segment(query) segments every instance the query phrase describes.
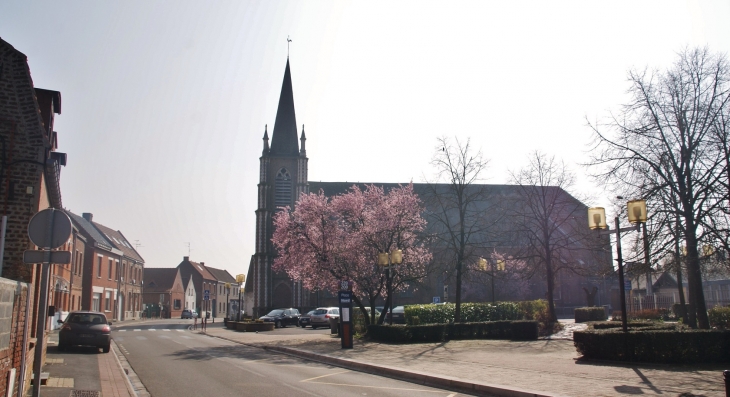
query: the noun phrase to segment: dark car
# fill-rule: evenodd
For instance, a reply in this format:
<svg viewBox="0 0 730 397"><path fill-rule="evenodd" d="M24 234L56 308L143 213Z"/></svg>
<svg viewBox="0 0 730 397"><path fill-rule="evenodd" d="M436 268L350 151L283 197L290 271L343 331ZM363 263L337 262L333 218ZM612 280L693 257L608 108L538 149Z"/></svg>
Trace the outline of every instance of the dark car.
<svg viewBox="0 0 730 397"><path fill-rule="evenodd" d="M73 345L90 346L94 346L98 348L102 348L104 353L110 352L111 332L110 324L104 313L89 311L76 311L68 314L65 321L58 320L58 322L63 324L59 332L58 351L64 351L68 347Z"/></svg>
<svg viewBox="0 0 730 397"><path fill-rule="evenodd" d="M298 325L303 328L304 328L309 325L311 325L311 316L315 311L316 310L312 310L307 313L300 316L298 321Z"/></svg>
<svg viewBox="0 0 730 397"><path fill-rule="evenodd" d="M406 322L404 312L404 306L397 306L393 308L392 319L392 323L395 324L405 324ZM391 313L389 312L387 313L384 321L387 323L391 323L390 322Z"/></svg>
<svg viewBox="0 0 730 397"><path fill-rule="evenodd" d="M273 310L266 315L259 318L265 322L273 322L276 328L285 327L289 325L297 326L300 315L298 309L292 308L282 308Z"/></svg>
<svg viewBox="0 0 730 397"><path fill-rule="evenodd" d="M181 314L181 319L191 319L197 317L198 317L197 311L189 309L184 309Z"/></svg>

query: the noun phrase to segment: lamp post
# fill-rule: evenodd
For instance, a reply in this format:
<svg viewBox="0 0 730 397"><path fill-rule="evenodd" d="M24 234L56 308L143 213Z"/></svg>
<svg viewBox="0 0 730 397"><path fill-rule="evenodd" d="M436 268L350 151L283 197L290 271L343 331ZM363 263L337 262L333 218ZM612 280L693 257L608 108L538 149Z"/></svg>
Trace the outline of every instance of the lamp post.
<svg viewBox="0 0 730 397"><path fill-rule="evenodd" d="M230 317L230 312L229 314L230 306L229 297L231 285L229 282L225 283L226 293L226 319L227 321Z"/></svg>
<svg viewBox="0 0 730 397"><path fill-rule="evenodd" d="M241 321L242 296L244 292L245 275L243 274L238 274L236 277L236 283L237 281L239 288L240 286L239 292L238 301L238 310L237 308L238 313L237 315L238 321Z"/></svg>
<svg viewBox="0 0 730 397"><path fill-rule="evenodd" d="M402 263L402 252L399 248L390 252L391 253L383 252L379 253L378 258L378 265L383 266L386 272L387 285L387 289L389 304L389 311L390 313L389 324L392 325L392 311L393 307L392 284L392 274L390 270L392 266L398 265Z"/></svg>
<svg viewBox="0 0 730 397"><path fill-rule="evenodd" d="M491 279L492 299L492 303L496 305L495 292L495 265L494 261L489 261L491 268ZM480 257L479 260L479 267L482 271L487 272L487 260ZM496 262L496 270L501 271L505 270L505 265L504 260L498 259Z"/></svg>
<svg viewBox="0 0 730 397"><path fill-rule="evenodd" d="M623 262L621 244L621 232L636 231L640 231L642 222L644 225L647 220L646 200L632 200L627 203L629 222L635 226L620 228L619 217L615 216L615 230L609 230L606 221L605 209L601 207L593 207L588 209L588 220L590 229L595 230L601 229L600 234L605 235L615 234L617 242L617 257L619 277L620 300L622 315L622 327L624 332L627 332L627 318L625 292Z"/></svg>

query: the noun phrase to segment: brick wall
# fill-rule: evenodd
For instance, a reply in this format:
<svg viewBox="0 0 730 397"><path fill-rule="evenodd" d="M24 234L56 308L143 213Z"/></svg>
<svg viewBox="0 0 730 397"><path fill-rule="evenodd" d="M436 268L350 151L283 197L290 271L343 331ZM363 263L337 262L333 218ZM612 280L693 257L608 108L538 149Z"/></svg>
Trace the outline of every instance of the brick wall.
<svg viewBox="0 0 730 397"><path fill-rule="evenodd" d="M12 367L16 369L14 393L17 389L20 375L24 331L26 323L25 311L27 292L30 286L25 283L0 278L0 375L0 395L6 395L8 384L8 375ZM32 360L26 362L26 384L28 384L32 366ZM32 352L27 353L32 359Z"/></svg>

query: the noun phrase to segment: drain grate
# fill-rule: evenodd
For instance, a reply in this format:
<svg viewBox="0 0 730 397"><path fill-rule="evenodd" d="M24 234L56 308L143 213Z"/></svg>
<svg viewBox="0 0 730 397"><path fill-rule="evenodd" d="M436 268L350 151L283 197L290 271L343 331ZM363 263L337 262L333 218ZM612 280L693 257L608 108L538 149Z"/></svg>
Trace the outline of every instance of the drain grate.
<svg viewBox="0 0 730 397"><path fill-rule="evenodd" d="M96 390L72 390L70 393L69 397L99 397L101 396L101 392Z"/></svg>

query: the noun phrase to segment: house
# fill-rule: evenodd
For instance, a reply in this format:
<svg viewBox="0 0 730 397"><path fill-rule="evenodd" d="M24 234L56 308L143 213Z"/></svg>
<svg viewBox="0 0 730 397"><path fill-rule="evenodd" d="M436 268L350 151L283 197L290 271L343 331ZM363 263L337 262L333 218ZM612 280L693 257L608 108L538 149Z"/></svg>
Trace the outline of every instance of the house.
<svg viewBox="0 0 730 397"><path fill-rule="evenodd" d="M115 268L118 293L118 304L116 307L115 317L122 321L128 319L138 319L140 316L141 304L142 282L144 274L144 261L135 249L126 238L121 231L115 230L95 222L94 225L106 238L112 245L122 253L120 261Z"/></svg>
<svg viewBox="0 0 730 397"><path fill-rule="evenodd" d="M180 271L181 277L184 279L192 278L194 287L196 291L195 310L202 316L207 311L214 318L217 313L216 308L218 301L217 288L218 280L206 268L204 262L198 263L190 260L189 256L184 256L183 260L177 267ZM206 301L206 295L208 298Z"/></svg>
<svg viewBox="0 0 730 397"><path fill-rule="evenodd" d="M154 313L149 317L172 318L180 318L183 310L183 303L185 296L185 292L179 268L146 268L144 274L144 283L145 287L142 296L142 302L150 313Z"/></svg>
<svg viewBox="0 0 730 397"><path fill-rule="evenodd" d="M57 151L58 145L57 133L54 129L54 116L61 113L61 92L35 88L26 56L7 42L0 39L0 142L3 148L2 169L0 176L0 199L2 203L1 225L5 226L3 246L4 251L0 253L0 358L0 395L15 394L28 388L36 347L40 345L41 361L45 361L45 344L48 333L42 341L36 341L36 324L40 299L40 265L28 265L23 262L23 251L36 248L30 241L27 232L28 221L40 210L48 208L62 209L60 182L61 167L66 165L66 154ZM49 303L61 305L68 301L68 293L53 294L54 283L49 282ZM70 285L70 276L65 270L51 269L61 289ZM32 302L28 319L25 315L27 302ZM46 323L45 329L50 329L51 318L42 318ZM14 390L7 391L9 379L15 386ZM67 249L71 244L66 243L63 248Z"/></svg>
<svg viewBox="0 0 730 397"><path fill-rule="evenodd" d="M218 282L216 286L217 291L218 301L214 312L217 317L228 317L228 314L232 312L235 316L235 312L238 302L238 295L240 292L240 286L232 275L227 271L206 266L206 269L216 278ZM231 308L232 303L236 308Z"/></svg>
<svg viewBox="0 0 730 397"><path fill-rule="evenodd" d="M182 280L185 288L184 309L195 310L197 306L196 303L197 295L192 277L188 277L183 279Z"/></svg>

